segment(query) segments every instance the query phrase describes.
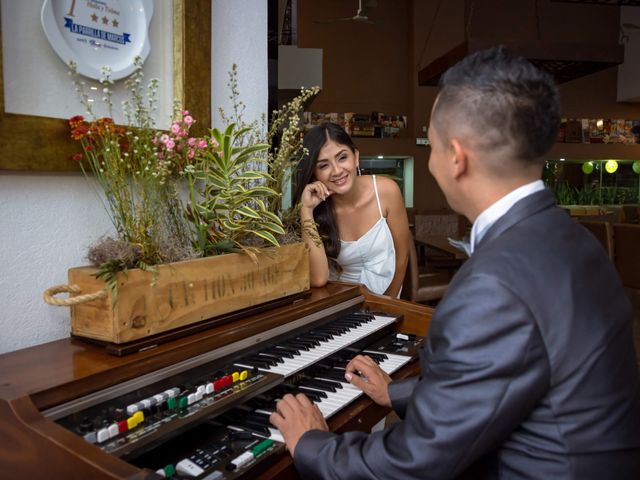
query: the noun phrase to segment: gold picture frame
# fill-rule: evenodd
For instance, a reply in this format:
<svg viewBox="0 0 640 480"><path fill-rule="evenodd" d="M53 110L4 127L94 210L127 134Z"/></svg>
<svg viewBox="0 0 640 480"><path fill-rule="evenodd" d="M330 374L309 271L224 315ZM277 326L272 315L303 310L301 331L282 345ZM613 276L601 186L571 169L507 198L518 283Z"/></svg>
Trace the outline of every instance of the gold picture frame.
<svg viewBox="0 0 640 480"><path fill-rule="evenodd" d="M198 119L192 130L192 134L199 135L205 134L211 123L211 0L173 0L173 18L174 38L173 47L174 69L174 97L190 110L194 118ZM71 156L79 151L79 144L70 138L67 120L27 115L5 113L4 96L4 83L2 60L2 41L0 35L0 170L25 171L79 171L79 164L71 160Z"/></svg>

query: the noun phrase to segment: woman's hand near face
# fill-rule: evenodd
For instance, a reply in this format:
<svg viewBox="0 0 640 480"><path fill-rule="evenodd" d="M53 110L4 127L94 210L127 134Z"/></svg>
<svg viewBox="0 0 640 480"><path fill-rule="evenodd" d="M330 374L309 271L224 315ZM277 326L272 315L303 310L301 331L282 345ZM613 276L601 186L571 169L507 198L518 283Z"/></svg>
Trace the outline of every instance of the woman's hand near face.
<svg viewBox="0 0 640 480"><path fill-rule="evenodd" d="M304 189L301 196L301 201L302 207L312 210L328 198L331 193L326 186L326 185L319 181L314 181L316 182L309 183Z"/></svg>

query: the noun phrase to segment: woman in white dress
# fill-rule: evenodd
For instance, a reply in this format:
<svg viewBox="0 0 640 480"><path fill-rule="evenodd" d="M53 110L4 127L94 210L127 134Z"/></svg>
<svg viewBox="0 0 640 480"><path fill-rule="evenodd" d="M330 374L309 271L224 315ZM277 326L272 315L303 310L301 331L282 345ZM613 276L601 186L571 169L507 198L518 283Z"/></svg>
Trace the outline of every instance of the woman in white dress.
<svg viewBox="0 0 640 480"><path fill-rule="evenodd" d="M324 286L329 279L364 284L371 292L398 297L403 283L408 259L408 249L411 238L406 211L399 187L393 180L382 176L359 175L359 153L350 136L338 124L326 123L315 127L305 134L304 145L308 153L300 162L297 173L297 186L293 201L301 203L300 214L303 239L310 249L310 275L311 287Z"/></svg>

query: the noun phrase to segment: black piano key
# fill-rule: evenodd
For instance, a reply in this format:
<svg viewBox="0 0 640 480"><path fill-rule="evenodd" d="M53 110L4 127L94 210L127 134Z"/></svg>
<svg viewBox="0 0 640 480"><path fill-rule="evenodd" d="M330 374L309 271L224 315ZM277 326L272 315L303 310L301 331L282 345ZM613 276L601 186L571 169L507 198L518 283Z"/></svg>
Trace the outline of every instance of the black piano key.
<svg viewBox="0 0 640 480"><path fill-rule="evenodd" d="M298 343L305 346L309 349L311 349L315 347L316 346L314 342L310 340L306 340L301 337L295 337L297 338L290 340L293 341L291 342Z"/></svg>
<svg viewBox="0 0 640 480"><path fill-rule="evenodd" d="M281 345L276 345L275 348L283 350L291 353L295 355L300 355L300 348L294 347L283 344Z"/></svg>
<svg viewBox="0 0 640 480"><path fill-rule="evenodd" d="M336 326L337 327L331 326L326 328L326 330L335 336L338 336L343 334L347 332L347 329L342 327Z"/></svg>
<svg viewBox="0 0 640 480"><path fill-rule="evenodd" d="M331 336L327 334L320 334L312 331L306 334L305 333L305 337L316 339L320 342L326 342L333 338Z"/></svg>
<svg viewBox="0 0 640 480"><path fill-rule="evenodd" d="M336 389L341 389L343 388L342 384L338 381L333 381L335 380L317 378L315 375L312 379L317 382L321 382L321 384L325 384Z"/></svg>
<svg viewBox="0 0 640 480"><path fill-rule="evenodd" d="M312 346L320 346L321 342L316 338L314 338L311 336L305 334L296 338L297 341L301 341L309 343Z"/></svg>
<svg viewBox="0 0 640 480"><path fill-rule="evenodd" d="M309 332L309 333L325 339L326 340L331 340L335 337L329 332L325 330L318 329L314 329Z"/></svg>
<svg viewBox="0 0 640 480"><path fill-rule="evenodd" d="M274 354L267 353L263 352L261 352L257 355L261 358L264 358L269 360L270 361L274 362L273 365L280 363L284 363L284 362L283 358Z"/></svg>
<svg viewBox="0 0 640 480"><path fill-rule="evenodd" d="M321 370L317 370L313 372L314 377L324 378L339 382L346 382L344 375L345 375L345 369L340 370L336 369L323 369Z"/></svg>
<svg viewBox="0 0 640 480"><path fill-rule="evenodd" d="M375 315L371 313L367 312L354 312L346 316L348 317L352 317L357 318L368 323L369 322L375 319Z"/></svg>
<svg viewBox="0 0 640 480"><path fill-rule="evenodd" d="M368 352L364 352L363 354L368 356L374 360L378 364L388 358L386 355L377 353Z"/></svg>
<svg viewBox="0 0 640 480"><path fill-rule="evenodd" d="M265 361L257 360L253 359L242 359L242 361L237 362L243 365L249 365L253 367L262 368L268 368L272 365L271 364Z"/></svg>
<svg viewBox="0 0 640 480"><path fill-rule="evenodd" d="M318 397L321 397L317 400L313 401L319 402L323 398L328 398L327 394L326 392L319 389L313 387L307 386L300 386L298 391L297 389L297 393L304 393L305 395L309 395L310 393Z"/></svg>
<svg viewBox="0 0 640 480"><path fill-rule="evenodd" d="M271 424L269 420L269 415L263 414L259 412L252 412L252 413L248 415L251 415L251 420L257 424L261 425L264 427L271 427Z"/></svg>
<svg viewBox="0 0 640 480"><path fill-rule="evenodd" d="M291 341L287 341L284 345L288 347L298 348L296 349L301 350L307 351L311 348L307 345L302 343L303 342Z"/></svg>
<svg viewBox="0 0 640 480"><path fill-rule="evenodd" d="M325 393L323 392L319 392L312 390L307 389L302 392L303 393L311 400L315 403L317 403L321 402L323 398L326 398L326 394L324 394L324 397L321 394Z"/></svg>
<svg viewBox="0 0 640 480"><path fill-rule="evenodd" d="M271 434L268 428L260 426L253 425L246 423L230 423L229 426L232 427L244 429L254 433L260 436L270 436Z"/></svg>
<svg viewBox="0 0 640 480"><path fill-rule="evenodd" d="M323 391L332 392L336 392L336 387L330 384L335 382L326 382L321 380L311 379L305 379L298 383L300 387L307 387L316 388Z"/></svg>
<svg viewBox="0 0 640 480"><path fill-rule="evenodd" d="M258 354L258 355L252 357L248 357L248 360L262 362L269 364L267 365L275 366L279 363L280 363L275 357L263 356Z"/></svg>
<svg viewBox="0 0 640 480"><path fill-rule="evenodd" d="M245 429L259 434L268 436L270 433L267 426L263 425L262 423L251 417L246 415L232 415L234 414L229 415L225 414L222 418L221 421L226 424L233 427Z"/></svg>
<svg viewBox="0 0 640 480"><path fill-rule="evenodd" d="M276 400L270 400L262 398L257 398L257 397L250 400L247 405L255 410L261 410L273 412L276 408Z"/></svg>
<svg viewBox="0 0 640 480"><path fill-rule="evenodd" d="M340 320L333 322L332 325L337 326L343 326L350 329L359 327L361 324L361 322L354 320Z"/></svg>
<svg viewBox="0 0 640 480"><path fill-rule="evenodd" d="M278 349L274 347L264 350L262 353L270 354L282 359L283 358L294 358L294 354L288 351L282 349Z"/></svg>

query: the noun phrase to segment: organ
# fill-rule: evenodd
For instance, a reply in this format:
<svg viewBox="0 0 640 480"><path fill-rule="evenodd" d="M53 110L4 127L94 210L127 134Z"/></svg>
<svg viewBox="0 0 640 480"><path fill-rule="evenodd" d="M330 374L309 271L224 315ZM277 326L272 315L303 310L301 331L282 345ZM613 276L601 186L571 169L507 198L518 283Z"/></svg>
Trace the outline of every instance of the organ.
<svg viewBox="0 0 640 480"><path fill-rule="evenodd" d="M110 355L105 348L74 337L0 355L0 475L18 478L91 478L148 479L165 477L206 479L267 478L296 478L295 470L278 431L267 422L275 400L287 392L303 392L319 405L332 431L367 430L389 413L343 380L343 369L350 357L364 351L397 379L418 373L417 353L431 317L432 308L373 294L361 287L335 282L311 291L306 298L234 319L227 323L123 356Z"/></svg>

